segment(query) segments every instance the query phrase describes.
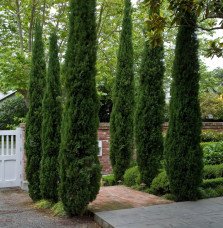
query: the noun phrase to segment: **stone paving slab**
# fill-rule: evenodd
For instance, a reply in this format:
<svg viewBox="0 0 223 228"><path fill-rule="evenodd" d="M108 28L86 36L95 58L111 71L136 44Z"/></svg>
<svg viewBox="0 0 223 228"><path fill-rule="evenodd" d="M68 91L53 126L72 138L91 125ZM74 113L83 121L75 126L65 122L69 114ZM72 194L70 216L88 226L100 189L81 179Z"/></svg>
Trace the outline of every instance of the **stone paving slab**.
<svg viewBox="0 0 223 228"><path fill-rule="evenodd" d="M146 227L153 228L215 228L223 228L223 197L218 197L220 198L215 198L202 200L194 202L184 202L153 206L137 208L118 210L114 211L100 212L95 213L95 219L102 227L107 228L115 227L116 228L142 228Z"/></svg>
<svg viewBox="0 0 223 228"><path fill-rule="evenodd" d="M167 200L150 194L134 190L125 186L119 186L121 185L117 186L102 187L95 201L94 201L89 205L89 209L94 212L104 211L108 211L121 209L132 208L147 206L152 205L163 204L172 203L172 201Z"/></svg>

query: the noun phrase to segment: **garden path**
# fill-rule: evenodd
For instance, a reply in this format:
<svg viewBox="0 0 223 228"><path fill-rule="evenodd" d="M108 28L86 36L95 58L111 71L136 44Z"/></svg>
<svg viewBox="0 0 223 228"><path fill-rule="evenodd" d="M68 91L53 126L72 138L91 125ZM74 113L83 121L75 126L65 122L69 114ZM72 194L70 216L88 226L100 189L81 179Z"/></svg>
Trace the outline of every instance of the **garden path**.
<svg viewBox="0 0 223 228"><path fill-rule="evenodd" d="M197 202L184 202L153 206L137 208L119 210L111 211L99 212L95 214L95 219L102 227L107 228L149 228L223 228L223 197L218 197L220 198L215 198L196 201Z"/></svg>
<svg viewBox="0 0 223 228"><path fill-rule="evenodd" d="M139 191L137 191L127 187L119 185L120 186L117 186L101 187L100 191L95 201L94 201L89 205L89 209L94 212L105 211L115 210L120 209L133 208L147 206L151 205L164 204L171 203L171 201L146 193Z"/></svg>
<svg viewBox="0 0 223 228"><path fill-rule="evenodd" d="M45 210L40 210L35 209L33 204L27 193L19 189L0 189L0 227L9 228L59 228L63 227L68 228L98 228L99 226L95 223L91 217L76 218L58 217L54 217L49 211Z"/></svg>

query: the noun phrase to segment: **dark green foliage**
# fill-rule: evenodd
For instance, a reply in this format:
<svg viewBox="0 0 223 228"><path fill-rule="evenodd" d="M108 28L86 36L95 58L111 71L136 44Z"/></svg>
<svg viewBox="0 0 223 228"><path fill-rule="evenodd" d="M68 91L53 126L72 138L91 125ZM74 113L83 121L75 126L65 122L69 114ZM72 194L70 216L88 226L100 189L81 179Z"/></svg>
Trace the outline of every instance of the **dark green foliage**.
<svg viewBox="0 0 223 228"><path fill-rule="evenodd" d="M154 47L148 39L145 43L142 60L141 66L140 77L136 114L135 119L135 136L137 156L137 160L141 176L141 182L142 182L149 186L154 178L158 174L160 165L160 161L163 154L163 146L162 125L164 118L164 106L165 104L163 87L164 67L164 62L163 43Z"/></svg>
<svg viewBox="0 0 223 228"><path fill-rule="evenodd" d="M96 27L95 16L96 0L70 0L70 26L67 51L66 54L64 71L66 97L61 129L61 146L59 156L60 175L59 194L64 206L65 211L71 215L78 215L84 212L89 202L95 199L100 187L101 174L100 173L101 170L98 158L98 144L97 140L98 114L99 104L96 89L95 80L96 70L95 66L96 60Z"/></svg>
<svg viewBox="0 0 223 228"><path fill-rule="evenodd" d="M169 193L170 193L169 181L168 180L167 175L165 171L164 171L160 173L154 178L154 179L151 184L151 186L149 192L154 194L157 195L163 195Z"/></svg>
<svg viewBox="0 0 223 228"><path fill-rule="evenodd" d="M132 186L139 185L140 183L140 175L139 171L138 166L133 166L135 167L132 167L126 170L125 174L124 175L124 183L125 185L130 187Z"/></svg>
<svg viewBox="0 0 223 228"><path fill-rule="evenodd" d="M125 172L125 170L129 167L133 152L133 120L134 98L134 85L133 62L132 32L132 24L131 13L132 9L130 0L125 0L124 19L123 17L122 30L120 40L118 55L117 69L114 89L113 94L113 107L111 115L110 124L110 132L111 136L110 147L110 157L116 181L123 180L123 176Z"/></svg>
<svg viewBox="0 0 223 228"><path fill-rule="evenodd" d="M202 199L213 198L221 196L221 193L217 193L219 192L215 190L217 189L208 188L206 189L200 189L200 198Z"/></svg>
<svg viewBox="0 0 223 228"><path fill-rule="evenodd" d="M223 177L223 164L218 164L220 165L208 165L204 166L203 174L203 178L206 179L211 179L216 178Z"/></svg>
<svg viewBox="0 0 223 228"><path fill-rule="evenodd" d="M114 176L112 173L111 175L107 175L102 177L102 180L103 186L112 186L116 184L115 181Z"/></svg>
<svg viewBox="0 0 223 228"><path fill-rule="evenodd" d="M221 142L211 143L213 142L203 143L201 144L203 151L203 160L205 165L209 165L222 164L223 162L223 141Z"/></svg>
<svg viewBox="0 0 223 228"><path fill-rule="evenodd" d="M202 151L200 146L201 121L198 97L199 85L199 74L198 51L198 42L196 34L196 17L194 13L185 11L187 12L182 12L182 16L178 32L176 43L174 67L173 68L173 79L171 91L170 112L170 117L169 126L166 138L165 151L167 166L166 164L167 173L170 183L171 192L176 196L176 201L189 200L194 200L198 198L198 187L200 186L202 179L202 170L203 166L202 157Z"/></svg>
<svg viewBox="0 0 223 228"><path fill-rule="evenodd" d="M39 187L40 183L39 175L41 155L42 148L41 141L41 135L42 113L42 104L43 94L45 83L45 78L46 70L44 52L44 47L42 39L42 27L38 21L35 28L35 36L33 45L32 56L31 72L30 76L29 93L29 111L27 116L26 127L26 140L25 144L27 161L26 168L26 176L29 183L29 194L32 199L37 200L41 198L40 189Z"/></svg>
<svg viewBox="0 0 223 228"><path fill-rule="evenodd" d="M216 142L223 141L223 132L221 132L210 130L203 130L201 136L201 142Z"/></svg>
<svg viewBox="0 0 223 228"><path fill-rule="evenodd" d="M19 125L25 117L28 111L24 99L20 96L14 96L16 97L9 98L3 102L0 106L0 129L2 130L11 129L16 127L19 126Z"/></svg>
<svg viewBox="0 0 223 228"><path fill-rule="evenodd" d="M52 34L50 38L49 53L49 62L47 75L46 82L46 88L44 94L43 102L43 106L42 113L43 111L42 134L42 156L40 170L40 188L43 199L47 199L56 202L58 199L57 189L58 179L58 158L60 143L60 135L61 113L61 105L60 98L61 94L60 81L60 68L58 55L57 38L56 34Z"/></svg>
<svg viewBox="0 0 223 228"><path fill-rule="evenodd" d="M222 178L208 179L203 181L202 187L205 188L215 188L219 186L223 186L223 178L221 177Z"/></svg>

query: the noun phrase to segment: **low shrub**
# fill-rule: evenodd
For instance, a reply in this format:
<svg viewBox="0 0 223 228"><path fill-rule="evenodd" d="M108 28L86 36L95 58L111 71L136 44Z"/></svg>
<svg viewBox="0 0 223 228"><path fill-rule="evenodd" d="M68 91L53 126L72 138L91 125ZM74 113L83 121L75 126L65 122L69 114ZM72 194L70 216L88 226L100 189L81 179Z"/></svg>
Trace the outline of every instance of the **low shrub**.
<svg viewBox="0 0 223 228"><path fill-rule="evenodd" d="M216 165L208 165L204 166L203 174L203 178L206 179L211 179L216 178L223 177L223 164L220 164Z"/></svg>
<svg viewBox="0 0 223 228"><path fill-rule="evenodd" d="M212 198L220 196L220 195L216 190L211 188L206 188L208 189L200 189L200 198L203 199Z"/></svg>
<svg viewBox="0 0 223 228"><path fill-rule="evenodd" d="M221 177L222 178L208 179L203 181L202 187L206 189L209 188L216 188L220 186L223 186L223 178Z"/></svg>
<svg viewBox="0 0 223 228"><path fill-rule="evenodd" d="M135 185L140 184L140 173L138 167L139 166L134 166L134 167L127 169L124 175L124 183L125 185L130 187Z"/></svg>
<svg viewBox="0 0 223 228"><path fill-rule="evenodd" d="M53 205L54 204L50 201L46 200L41 200L35 203L35 207L39 209L50 209Z"/></svg>
<svg viewBox="0 0 223 228"><path fill-rule="evenodd" d="M204 160L204 164L207 165L214 165L223 163L223 141L219 142L213 143L209 143L201 144L201 146L203 150Z"/></svg>
<svg viewBox="0 0 223 228"><path fill-rule="evenodd" d="M219 132L211 130L203 130L201 136L201 142L216 142L223 141L223 132Z"/></svg>
<svg viewBox="0 0 223 228"><path fill-rule="evenodd" d="M66 214L66 213L63 206L62 202L60 202L56 203L52 208L52 211L54 216L65 216Z"/></svg>
<svg viewBox="0 0 223 228"><path fill-rule="evenodd" d="M113 174L109 174L111 175L102 176L102 185L105 186L112 186L116 184L115 181L114 175Z"/></svg>
<svg viewBox="0 0 223 228"><path fill-rule="evenodd" d="M217 186L215 190L216 190L216 192L220 195L218 196L223 196L223 186Z"/></svg>
<svg viewBox="0 0 223 228"><path fill-rule="evenodd" d="M171 201L176 201L176 196L170 193L165 194L163 197L164 198Z"/></svg>
<svg viewBox="0 0 223 228"><path fill-rule="evenodd" d="M169 193L170 193L169 183L166 172L164 171L161 172L161 173L156 176L152 182L149 192L150 192L156 195L163 195Z"/></svg>

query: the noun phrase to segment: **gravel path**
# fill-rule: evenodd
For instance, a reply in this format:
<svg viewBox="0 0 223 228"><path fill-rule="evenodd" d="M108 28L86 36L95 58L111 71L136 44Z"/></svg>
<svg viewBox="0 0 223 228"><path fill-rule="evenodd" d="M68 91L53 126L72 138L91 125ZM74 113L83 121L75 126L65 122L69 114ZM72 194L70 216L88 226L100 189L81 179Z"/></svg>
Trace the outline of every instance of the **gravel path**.
<svg viewBox="0 0 223 228"><path fill-rule="evenodd" d="M32 202L29 197L27 193L19 189L13 189L1 190L0 188L0 227L17 228L52 228L63 227L70 228L68 227L89 228L98 228L98 227L92 218L88 217L78 218L60 218L52 216L49 211L45 210L39 210L34 208Z"/></svg>

